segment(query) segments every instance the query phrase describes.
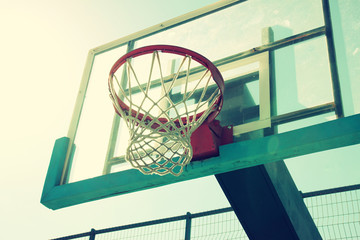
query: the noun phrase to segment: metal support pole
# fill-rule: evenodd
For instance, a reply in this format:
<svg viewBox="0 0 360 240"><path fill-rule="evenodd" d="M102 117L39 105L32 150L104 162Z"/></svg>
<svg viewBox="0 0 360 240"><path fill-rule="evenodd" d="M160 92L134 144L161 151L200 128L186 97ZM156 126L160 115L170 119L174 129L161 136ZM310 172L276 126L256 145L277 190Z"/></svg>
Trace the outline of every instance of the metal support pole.
<svg viewBox="0 0 360 240"><path fill-rule="evenodd" d="M277 116L277 102L276 91L275 70L275 54L273 50L269 50L269 60L268 58L269 66L269 71L270 101L270 111L271 117ZM272 28L271 27L267 27L262 29L262 43L263 45L270 44L274 42L274 32ZM277 125L271 125L271 127L270 128L264 129L264 134L267 135L272 135L278 133L277 129Z"/></svg>
<svg viewBox="0 0 360 240"><path fill-rule="evenodd" d="M190 240L191 234L191 222L192 216L190 212L187 212L186 217L186 221L185 234L185 238L183 239L187 240Z"/></svg>
<svg viewBox="0 0 360 240"><path fill-rule="evenodd" d="M89 240L95 240L96 230L92 228L90 234Z"/></svg>
<svg viewBox="0 0 360 240"><path fill-rule="evenodd" d="M336 56L335 45L334 41L333 32L329 2L329 0L323 0L322 3L324 20L325 24L325 30L326 38L328 49L328 54L331 74L333 91L335 106L335 112L338 118L343 117L344 117L343 107L341 94L339 77Z"/></svg>

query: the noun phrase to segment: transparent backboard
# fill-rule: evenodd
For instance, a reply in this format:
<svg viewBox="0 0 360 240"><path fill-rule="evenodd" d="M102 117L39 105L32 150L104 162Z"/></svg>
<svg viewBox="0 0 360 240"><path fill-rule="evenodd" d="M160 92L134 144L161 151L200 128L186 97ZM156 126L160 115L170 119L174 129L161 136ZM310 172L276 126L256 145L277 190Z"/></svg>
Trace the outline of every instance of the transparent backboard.
<svg viewBox="0 0 360 240"><path fill-rule="evenodd" d="M219 69L225 81L224 102L223 109L217 118L223 126L233 126L235 143L247 140L249 134L261 131L259 138L278 133L277 126L283 124L317 116L320 124L343 116L340 90L338 86L338 77L334 71L335 67L331 58L334 50L326 31L328 24L326 14L329 10L323 6L321 0L283 1L254 0L250 1L238 1L221 1L190 13L172 19L149 28L90 50L86 63L82 80L67 138L68 142L60 176L59 185L65 185L102 176L119 176L130 172L131 167L124 157L128 144L129 132L123 119L116 114L110 100L107 81L111 67L125 53L143 46L163 44L184 47L203 55L214 63ZM157 183L152 183L151 187L208 175L252 165L256 163L239 163L238 168L234 162L216 172L205 167L208 160L210 165L219 160L225 152L220 149L220 156L189 166L184 176L172 181L167 177ZM164 79L172 75L181 62L181 58L172 58L162 57L162 72ZM150 60L143 61L134 61L134 65L139 71L139 79L147 79L146 72L140 70L149 67ZM158 177L143 177L140 172L131 172L130 176L135 181L152 181ZM149 188L146 184L140 183L123 192L129 192ZM195 85L199 74L198 67L196 64L191 67ZM161 89L159 84L155 84L151 94L158 94ZM96 199L113 194L121 194L120 189L113 192L92 198ZM197 174L191 175L191 169L202 169ZM124 71L119 71L118 80L122 81ZM183 94L183 87L179 86L178 92L173 94ZM136 90L130 93L136 100ZM197 104L198 99L194 96L192 103ZM161 76L154 76L155 83Z"/></svg>
<svg viewBox="0 0 360 240"><path fill-rule="evenodd" d="M74 140L76 148L68 181L72 182L97 176L129 167L127 163L119 165L112 160L113 156L117 156L117 162L124 161L118 156L124 156L128 143L129 133L127 127L115 114L109 98L107 82L109 72L113 64L129 50L149 45L166 44L184 47L199 53L215 62L227 62L219 68L227 82L237 77L245 76L259 69L259 59L248 59L244 67L244 60L235 62L232 56L247 50L260 46L268 41L269 36L263 33L263 28L289 25L288 31L284 30L279 31L282 38L321 26L323 22L321 14L321 1L298 2L299 7L311 5L311 13L299 13L293 3L289 4L279 3L270 3L266 1L258 1L244 2L239 3L205 16L181 23L186 19L177 18L161 24L145 31L97 48L93 49L94 55L84 100L77 103L83 105ZM236 108L240 108L240 98L232 99L233 103L225 103L222 117L226 119L225 125L236 125L236 117L232 117ZM259 81L254 80L248 82L246 86L253 96L255 103L259 105L259 96L265 97L264 103L269 104L268 96L259 93L260 89L268 91L268 87L259 88ZM170 75L174 64L179 64L180 59L163 59L162 68L165 76ZM330 87L329 76L320 77L324 83L325 87ZM218 4L218 6L211 6L204 10L205 15L213 9L225 4ZM270 117L269 109L263 111L262 120ZM332 98L330 89L328 93L326 103ZM144 59L144 67L148 68L151 64ZM266 56L261 64L268 65ZM305 106L310 106L317 103L313 101ZM312 16L311 18L305 18L304 14ZM263 123L263 126L269 127L268 123ZM139 76L140 79L146 79L145 76ZM107 166L106 162L111 163L111 167ZM225 94L230 95L227 88ZM74 118L71 123L78 122ZM294 9L291 13L288 9ZM230 120L230 116L234 121Z"/></svg>

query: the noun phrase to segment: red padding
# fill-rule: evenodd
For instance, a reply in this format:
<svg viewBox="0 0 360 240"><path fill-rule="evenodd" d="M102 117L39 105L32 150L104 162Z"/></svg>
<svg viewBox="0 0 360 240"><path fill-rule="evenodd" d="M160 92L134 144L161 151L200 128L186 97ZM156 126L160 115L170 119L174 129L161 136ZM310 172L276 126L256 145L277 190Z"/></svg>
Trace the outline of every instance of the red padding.
<svg viewBox="0 0 360 240"><path fill-rule="evenodd" d="M233 131L232 127L221 127L219 120L215 120L209 123L203 123L191 136L191 143L193 150L193 156L192 161L202 160L207 158L214 157L219 155L219 146L221 145L228 144L233 142Z"/></svg>

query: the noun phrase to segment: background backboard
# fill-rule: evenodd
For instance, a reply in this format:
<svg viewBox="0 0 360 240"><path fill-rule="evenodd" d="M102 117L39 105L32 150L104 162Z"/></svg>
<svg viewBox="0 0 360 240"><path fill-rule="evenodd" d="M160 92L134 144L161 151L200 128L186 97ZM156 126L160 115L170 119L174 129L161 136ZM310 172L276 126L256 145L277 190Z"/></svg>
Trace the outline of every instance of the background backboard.
<svg viewBox="0 0 360 240"><path fill-rule="evenodd" d="M328 32L321 2L309 0L287 3L255 0L247 2L239 1L223 1L159 24L149 28L90 50L86 62L79 92L67 137L59 139L54 149L53 158L48 175L52 172L53 182L46 181L43 196L44 204L54 209L109 196L148 188L233 170L287 157L299 155L334 147L330 145L309 149L305 148L295 154L293 150L312 141L326 140L329 136L319 135L313 140L310 136L302 142L293 142L294 146L285 146L282 153L280 143L288 141L298 134L311 133L314 129L304 129L305 132L290 133L273 138L261 138L268 133L285 132L287 123L304 119L310 117L318 119L318 124L344 116L338 78L332 55L334 51ZM221 71L225 80L224 107L218 118L223 126L233 125L235 144L222 147L220 156L190 164L183 175L177 178L172 177L146 176L130 168L123 158L127 144L128 132L122 120L115 114L108 96L107 79L111 67L118 58L130 50L153 44L171 44L191 49L209 58ZM165 68L170 76L173 66L178 63L178 59L169 59ZM331 138L352 133L354 129L350 128L335 133ZM246 142L249 134L257 134L260 138ZM353 144L359 139L354 137L352 141L342 142L338 146ZM261 150L247 151L247 149L262 146L265 152L261 156ZM330 129L334 125L322 125L321 130ZM301 8L308 8L307 13L296 11ZM347 119L354 126L355 119ZM304 128L308 125L306 121L302 121ZM286 127L277 129L278 124ZM277 151L277 156L269 154ZM63 199L65 193L70 194ZM229 153L239 153L234 156Z"/></svg>

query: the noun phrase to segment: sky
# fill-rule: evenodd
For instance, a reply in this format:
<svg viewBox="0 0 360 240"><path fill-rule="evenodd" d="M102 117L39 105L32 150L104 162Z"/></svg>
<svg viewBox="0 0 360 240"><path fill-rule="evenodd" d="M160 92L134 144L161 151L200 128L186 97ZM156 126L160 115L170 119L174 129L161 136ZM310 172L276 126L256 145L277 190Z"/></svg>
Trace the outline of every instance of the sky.
<svg viewBox="0 0 360 240"><path fill-rule="evenodd" d="M58 138L66 136L79 86L87 54L90 49L177 16L215 2L214 0L193 1L189 0L177 1L156 0L152 1L137 0L129 1L84 1L43 1L39 0L31 1L20 0L10 1L0 0L0 42L2 47L0 57L0 107L1 111L0 138L0 157L1 165L0 186L2 193L0 200L0 217L1 235L3 239L48 239L88 231L92 228L98 229L184 214L188 212L197 212L230 206L213 176L115 197L53 211L40 204L40 198L54 142ZM359 166L358 159L360 153L358 145L341 150L335 150L329 154L323 153L287 160L288 165L299 189L303 192L359 183L360 179L355 166ZM359 60L359 44L346 44L349 66ZM355 104L348 114L360 113L359 105ZM359 89L359 84L352 81L353 89ZM352 97L355 103L359 97L353 94ZM350 72L350 78L354 78L354 72Z"/></svg>

